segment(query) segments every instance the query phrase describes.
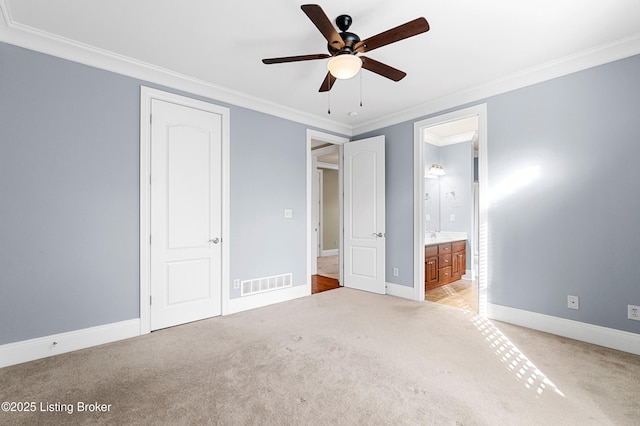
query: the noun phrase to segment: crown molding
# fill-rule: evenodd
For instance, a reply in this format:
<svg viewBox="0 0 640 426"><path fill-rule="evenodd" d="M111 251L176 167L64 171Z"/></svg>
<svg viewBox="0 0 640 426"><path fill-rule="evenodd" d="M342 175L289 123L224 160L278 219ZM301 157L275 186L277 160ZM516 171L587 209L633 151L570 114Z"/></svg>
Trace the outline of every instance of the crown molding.
<svg viewBox="0 0 640 426"><path fill-rule="evenodd" d="M449 109L480 101L493 96L635 55L640 53L640 33L506 76L483 85L477 86L377 119L358 125L350 125L303 112L243 93L235 91L159 67L32 28L15 22L5 0L0 0L0 41L90 66L191 93L233 105L275 116L351 137L400 123L417 119Z"/></svg>
<svg viewBox="0 0 640 426"><path fill-rule="evenodd" d="M20 47L79 63L93 67L198 95L218 101L264 113L351 137L352 126L303 112L262 99L207 82L105 50L20 24L12 20L10 11L5 0L0 0L0 41Z"/></svg>
<svg viewBox="0 0 640 426"><path fill-rule="evenodd" d="M10 20L9 17L9 11L7 5L6 5L4 0L0 0L0 28L2 28L7 27Z"/></svg>
<svg viewBox="0 0 640 426"><path fill-rule="evenodd" d="M452 108L458 107L483 100L489 97L528 86L632 56L640 54L640 33L639 33L553 61L512 74L506 76L483 85L478 86L410 108L384 118L368 122L354 127L352 132L354 136L400 123L417 119Z"/></svg>

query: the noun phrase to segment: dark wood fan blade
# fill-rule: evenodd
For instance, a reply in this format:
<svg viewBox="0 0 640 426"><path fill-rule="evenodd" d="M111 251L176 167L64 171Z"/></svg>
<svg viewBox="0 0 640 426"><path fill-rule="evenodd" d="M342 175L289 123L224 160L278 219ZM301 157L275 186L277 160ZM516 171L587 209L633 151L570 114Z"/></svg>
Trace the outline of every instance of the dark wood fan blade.
<svg viewBox="0 0 640 426"><path fill-rule="evenodd" d="M358 52L367 52L380 47L408 38L429 31L429 25L424 16L416 19L366 39L356 44L354 50Z"/></svg>
<svg viewBox="0 0 640 426"><path fill-rule="evenodd" d="M328 58L332 56L328 54L312 54L310 55L304 55L284 57L262 59L263 64L273 64L291 62L304 61Z"/></svg>
<svg viewBox="0 0 640 426"><path fill-rule="evenodd" d="M406 73L390 66L367 57L361 56L362 62L363 62L362 67L370 71L390 79L394 81L398 81L405 77Z"/></svg>
<svg viewBox="0 0 640 426"><path fill-rule="evenodd" d="M331 46L338 50L343 48L345 44L342 38L338 33L332 23L319 5L315 4L306 4L301 6L301 8L322 34Z"/></svg>
<svg viewBox="0 0 640 426"><path fill-rule="evenodd" d="M319 90L319 92L325 92L330 91L332 87L336 80L336 78L329 72L328 72Z"/></svg>

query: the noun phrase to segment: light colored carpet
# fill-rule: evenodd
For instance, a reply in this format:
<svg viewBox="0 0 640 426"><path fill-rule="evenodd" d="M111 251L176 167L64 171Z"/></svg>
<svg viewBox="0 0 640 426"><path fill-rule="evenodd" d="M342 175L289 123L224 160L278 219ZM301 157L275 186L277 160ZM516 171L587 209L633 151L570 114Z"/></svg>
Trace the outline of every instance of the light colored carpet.
<svg viewBox="0 0 640 426"><path fill-rule="evenodd" d="M77 424L346 425L636 425L640 416L640 357L547 334L482 319L470 312L430 302L421 303L342 288L276 305L162 330L140 337L41 360L0 369L0 401L28 401L77 405L77 401L111 404L109 413L0 412L0 424Z"/></svg>
<svg viewBox="0 0 640 426"><path fill-rule="evenodd" d="M325 256L317 258L317 274L320 275L336 279L339 279L339 258L336 254L335 256Z"/></svg>

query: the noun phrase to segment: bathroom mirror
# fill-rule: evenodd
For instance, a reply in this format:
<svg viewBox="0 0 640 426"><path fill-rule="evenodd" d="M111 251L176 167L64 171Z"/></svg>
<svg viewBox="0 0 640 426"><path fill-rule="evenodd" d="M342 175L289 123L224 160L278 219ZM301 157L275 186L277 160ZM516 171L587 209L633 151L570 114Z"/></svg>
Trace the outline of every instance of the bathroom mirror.
<svg viewBox="0 0 640 426"><path fill-rule="evenodd" d="M433 232L442 233L452 232L459 233L464 232L472 236L474 211L474 189L475 173L474 160L477 154L477 116L464 119L424 129L423 139L424 147L425 180L424 207L424 226L427 236L434 236Z"/></svg>

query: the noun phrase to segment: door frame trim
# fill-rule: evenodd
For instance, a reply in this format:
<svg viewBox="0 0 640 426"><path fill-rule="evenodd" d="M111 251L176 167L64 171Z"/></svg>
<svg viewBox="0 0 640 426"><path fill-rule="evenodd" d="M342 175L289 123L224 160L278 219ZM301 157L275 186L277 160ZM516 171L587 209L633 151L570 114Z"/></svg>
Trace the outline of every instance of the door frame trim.
<svg viewBox="0 0 640 426"><path fill-rule="evenodd" d="M338 145L339 151L339 190L342 194L342 187L343 183L342 178L342 145L349 142L349 138L322 132L310 129L306 129L306 162L307 174L306 183L307 229L307 283L310 295L311 291L311 278L312 272L312 247L312 216L311 212L312 206L312 183L315 173L315 169L313 166L311 147L312 139ZM339 246L341 250L343 246L343 240L342 231L343 227L342 220L342 198L340 198L340 237ZM340 253L339 278L340 283L343 283L342 270L342 261L343 257Z"/></svg>
<svg viewBox="0 0 640 426"><path fill-rule="evenodd" d="M423 120L414 123L414 248L414 298L418 301L425 301L424 274L424 222L422 218L424 214L423 196L424 190L424 153L422 135L422 129L436 125L473 116L478 116L478 155L479 189L479 235L478 286L479 300L478 308L480 316L487 316L487 298L489 278L487 269L489 240L488 225L488 175L487 168L488 164L487 141L487 103L477 105L439 115Z"/></svg>
<svg viewBox="0 0 640 426"><path fill-rule="evenodd" d="M140 98L140 174L139 178L140 186L140 257L139 261L140 277L140 334L147 334L151 332L150 315L150 299L151 293L150 270L150 217L151 213L150 190L151 103L153 99L198 109L220 115L222 124L221 156L222 192L222 238L221 292L222 315L228 314L230 297L229 278L230 263L229 258L230 248L229 205L229 171L230 157L229 153L230 129L230 112L229 108L171 93L147 87L141 85Z"/></svg>

